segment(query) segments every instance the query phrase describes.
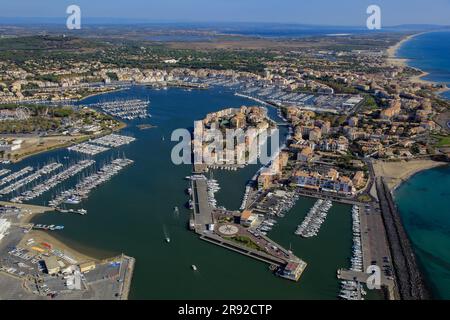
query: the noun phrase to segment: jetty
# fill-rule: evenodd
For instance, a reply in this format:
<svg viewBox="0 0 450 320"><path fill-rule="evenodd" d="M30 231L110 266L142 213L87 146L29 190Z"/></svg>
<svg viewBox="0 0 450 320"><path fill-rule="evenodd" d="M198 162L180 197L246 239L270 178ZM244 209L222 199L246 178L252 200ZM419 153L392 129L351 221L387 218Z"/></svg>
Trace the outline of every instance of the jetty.
<svg viewBox="0 0 450 320"><path fill-rule="evenodd" d="M393 200L391 192L383 178L377 177L375 183L384 223L387 235L390 250L393 260L396 284L398 288L398 292L402 300L420 300L429 299L430 295L426 287L418 266L417 262L408 237L405 231L399 214Z"/></svg>

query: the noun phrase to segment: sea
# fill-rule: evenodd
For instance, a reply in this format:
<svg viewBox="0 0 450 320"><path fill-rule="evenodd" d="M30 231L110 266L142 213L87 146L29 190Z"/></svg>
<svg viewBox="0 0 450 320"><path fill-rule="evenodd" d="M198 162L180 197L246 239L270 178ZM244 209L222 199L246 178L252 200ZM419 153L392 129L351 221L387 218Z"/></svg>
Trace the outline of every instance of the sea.
<svg viewBox="0 0 450 320"><path fill-rule="evenodd" d="M444 166L418 173L400 186L395 193L395 200L398 206L406 230L411 240L427 283L434 297L441 299L450 299L450 181L450 166ZM424 79L450 85L450 31L440 31L421 34L412 38L403 44L397 53L398 58L408 58L408 64L429 73ZM445 98L450 99L450 91L443 94Z"/></svg>

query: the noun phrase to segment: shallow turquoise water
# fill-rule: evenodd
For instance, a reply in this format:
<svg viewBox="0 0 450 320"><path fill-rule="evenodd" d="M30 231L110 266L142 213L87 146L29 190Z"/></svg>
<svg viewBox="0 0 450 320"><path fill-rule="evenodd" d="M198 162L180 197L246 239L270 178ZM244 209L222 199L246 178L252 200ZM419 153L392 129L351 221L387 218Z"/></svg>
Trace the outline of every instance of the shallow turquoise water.
<svg viewBox="0 0 450 320"><path fill-rule="evenodd" d="M412 242L416 254L418 258L430 288L437 298L450 299L450 188L450 166L438 168L419 173L403 184L399 188L395 193L395 199L400 211L405 228Z"/></svg>

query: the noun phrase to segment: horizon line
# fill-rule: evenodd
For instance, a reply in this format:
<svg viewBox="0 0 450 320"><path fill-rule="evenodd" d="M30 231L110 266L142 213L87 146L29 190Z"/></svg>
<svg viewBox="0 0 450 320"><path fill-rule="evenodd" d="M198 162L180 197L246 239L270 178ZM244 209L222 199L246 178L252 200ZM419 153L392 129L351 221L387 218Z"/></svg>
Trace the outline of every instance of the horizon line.
<svg viewBox="0 0 450 320"><path fill-rule="evenodd" d="M311 27L328 27L351 28L365 28L365 24L357 25L329 24L318 24L295 22L284 22L276 21L272 22L268 21L209 21L187 20L160 20L141 18L106 17L83 17L83 20L88 20L82 24L93 25L100 25L101 23L92 21L93 20L113 20L109 23L102 21L102 24L118 24L128 25L141 24L139 25L148 24L218 24L262 24L283 25ZM34 20L31 24L35 23L52 24L57 24L57 20L65 20L67 16L55 17L0 17L0 25L19 23L20 24L26 22L25 20ZM426 26L431 27L450 27L450 24L446 25L444 24L422 23L405 23L401 24L393 24L385 25L384 28L394 28L411 26L424 27ZM13 20L22 20L22 22L18 21L13 22ZM11 21L1 21L3 19Z"/></svg>

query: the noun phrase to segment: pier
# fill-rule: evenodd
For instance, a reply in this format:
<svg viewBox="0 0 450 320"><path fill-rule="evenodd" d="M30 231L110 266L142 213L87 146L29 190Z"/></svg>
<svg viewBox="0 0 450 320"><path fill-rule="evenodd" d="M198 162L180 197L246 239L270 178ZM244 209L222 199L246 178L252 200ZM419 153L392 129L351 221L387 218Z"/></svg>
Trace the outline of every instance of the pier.
<svg viewBox="0 0 450 320"><path fill-rule="evenodd" d="M214 221L212 213L212 209L208 201L207 181L205 177L205 179L191 179L192 199L193 203L195 229L196 233L202 234L207 229L209 225L212 225Z"/></svg>

